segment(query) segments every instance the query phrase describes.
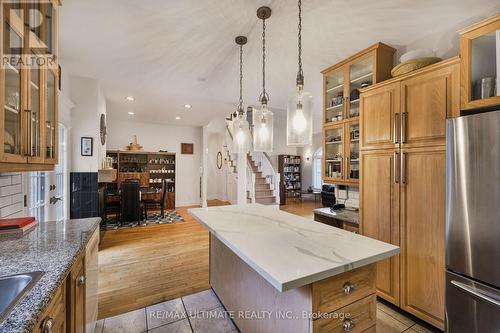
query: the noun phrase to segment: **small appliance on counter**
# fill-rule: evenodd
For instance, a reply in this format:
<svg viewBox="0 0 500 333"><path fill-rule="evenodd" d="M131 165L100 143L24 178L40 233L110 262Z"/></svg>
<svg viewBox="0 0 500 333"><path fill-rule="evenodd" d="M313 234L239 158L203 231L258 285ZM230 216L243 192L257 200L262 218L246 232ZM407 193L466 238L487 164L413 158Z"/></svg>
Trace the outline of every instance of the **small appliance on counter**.
<svg viewBox="0 0 500 333"><path fill-rule="evenodd" d="M475 333L500 332L500 204L500 110L451 119L447 121L446 166L446 311L445 312L447 333Z"/></svg>

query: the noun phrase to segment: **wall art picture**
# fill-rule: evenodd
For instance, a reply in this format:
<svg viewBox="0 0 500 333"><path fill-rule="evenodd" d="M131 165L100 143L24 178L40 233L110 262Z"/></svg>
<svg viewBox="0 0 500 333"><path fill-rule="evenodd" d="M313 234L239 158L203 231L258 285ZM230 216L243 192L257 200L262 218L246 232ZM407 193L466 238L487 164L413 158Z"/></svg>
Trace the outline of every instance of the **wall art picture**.
<svg viewBox="0 0 500 333"><path fill-rule="evenodd" d="M93 138L91 137L82 137L81 140L81 156L93 156Z"/></svg>
<svg viewBox="0 0 500 333"><path fill-rule="evenodd" d="M181 154L194 154L194 145L189 143L181 143Z"/></svg>

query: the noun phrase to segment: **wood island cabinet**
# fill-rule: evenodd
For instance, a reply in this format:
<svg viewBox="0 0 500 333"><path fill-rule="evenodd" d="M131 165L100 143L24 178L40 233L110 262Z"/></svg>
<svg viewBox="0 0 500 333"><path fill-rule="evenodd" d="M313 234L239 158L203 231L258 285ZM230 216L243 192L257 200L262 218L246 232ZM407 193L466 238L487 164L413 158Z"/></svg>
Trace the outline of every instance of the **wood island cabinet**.
<svg viewBox="0 0 500 333"><path fill-rule="evenodd" d="M459 58L452 58L368 88L361 92L361 153L360 210L361 234L397 245L401 247L401 254L378 264L376 284L379 296L439 328L444 329L445 267L444 247L445 233L445 169L446 119L459 115Z"/></svg>
<svg viewBox="0 0 500 333"><path fill-rule="evenodd" d="M3 62L0 71L0 172L23 171L40 171L53 170L57 163L58 143L58 90L59 70L57 62L58 27L58 18L60 1L53 1L38 3L19 2L5 5L1 8L2 21L0 32L3 42L0 48L0 57L9 61ZM30 27L30 15L34 15L38 10L44 17L42 24L34 28Z"/></svg>

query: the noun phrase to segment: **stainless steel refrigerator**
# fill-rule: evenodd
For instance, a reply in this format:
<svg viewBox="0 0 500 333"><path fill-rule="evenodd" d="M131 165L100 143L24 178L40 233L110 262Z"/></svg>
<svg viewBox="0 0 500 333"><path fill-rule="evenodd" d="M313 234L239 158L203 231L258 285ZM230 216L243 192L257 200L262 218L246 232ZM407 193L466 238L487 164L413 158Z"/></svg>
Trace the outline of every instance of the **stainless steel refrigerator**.
<svg viewBox="0 0 500 333"><path fill-rule="evenodd" d="M451 119L447 121L446 214L446 325L448 333L500 333L500 111L494 111Z"/></svg>

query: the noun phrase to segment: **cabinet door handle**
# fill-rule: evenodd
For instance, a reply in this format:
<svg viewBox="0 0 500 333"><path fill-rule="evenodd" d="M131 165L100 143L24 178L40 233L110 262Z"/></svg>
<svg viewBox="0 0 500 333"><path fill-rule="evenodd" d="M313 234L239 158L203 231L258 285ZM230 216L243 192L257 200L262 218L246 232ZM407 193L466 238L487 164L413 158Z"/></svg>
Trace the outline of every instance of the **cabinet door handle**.
<svg viewBox="0 0 500 333"><path fill-rule="evenodd" d="M393 143L397 144L398 142L399 144L399 130L398 132L400 121L400 115L399 113L395 113L394 115L394 119L393 130L394 132Z"/></svg>
<svg viewBox="0 0 500 333"><path fill-rule="evenodd" d="M399 154L395 152L394 153L393 160L394 166L393 164L393 168L394 176L393 174L395 184L399 184Z"/></svg>
<svg viewBox="0 0 500 333"><path fill-rule="evenodd" d="M347 157L346 158L346 164L345 169L346 173L345 177L346 179L350 179L350 170L349 159L351 158Z"/></svg>
<svg viewBox="0 0 500 333"><path fill-rule="evenodd" d="M401 143L406 143L406 139L407 121L407 112L403 112L402 114L401 129Z"/></svg>
<svg viewBox="0 0 500 333"><path fill-rule="evenodd" d="M355 288L354 284L350 282L346 282L343 286L342 290L344 294L344 295L348 295L355 290Z"/></svg>
<svg viewBox="0 0 500 333"><path fill-rule="evenodd" d="M344 332L349 332L355 327L355 323L354 320L350 319L345 319L342 326Z"/></svg>
<svg viewBox="0 0 500 333"><path fill-rule="evenodd" d="M340 179L344 178L344 172L345 174L344 165L344 158L342 157L339 159L341 160L340 163L340 177L339 177Z"/></svg>
<svg viewBox="0 0 500 333"><path fill-rule="evenodd" d="M27 123L26 129L26 140L25 145L26 149L23 155L25 156L32 157L31 146L32 146L31 139L32 134L31 131L31 110L27 109L25 110L24 110L26 115L27 115L26 119Z"/></svg>
<svg viewBox="0 0 500 333"><path fill-rule="evenodd" d="M406 153L402 152L401 155L401 182L402 184L406 184Z"/></svg>
<svg viewBox="0 0 500 333"><path fill-rule="evenodd" d="M351 98L347 97L345 99L345 104L344 102L345 106L344 109L345 115L345 119L348 119L349 117L349 109L348 111L349 107L349 99Z"/></svg>
<svg viewBox="0 0 500 333"><path fill-rule="evenodd" d="M53 332L54 322L53 318L49 318L51 317L44 319L42 323L42 333L51 333Z"/></svg>
<svg viewBox="0 0 500 333"><path fill-rule="evenodd" d="M84 285L86 281L86 277L82 275L82 277L81 275L78 279L78 285L80 286Z"/></svg>
<svg viewBox="0 0 500 333"><path fill-rule="evenodd" d="M500 308L500 301L487 295L487 294L478 288L472 287L458 281L453 280L452 279L451 284L462 291L476 297L476 298Z"/></svg>

